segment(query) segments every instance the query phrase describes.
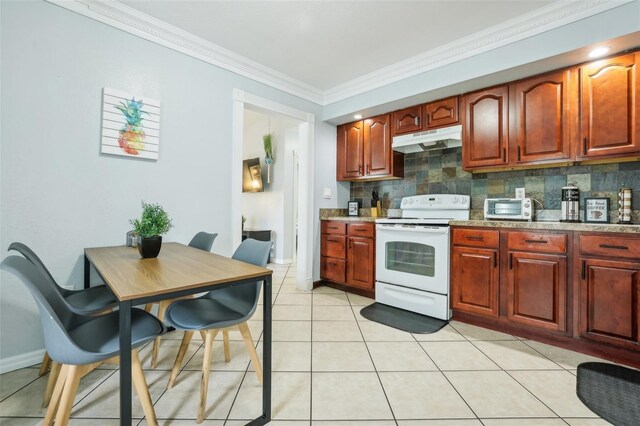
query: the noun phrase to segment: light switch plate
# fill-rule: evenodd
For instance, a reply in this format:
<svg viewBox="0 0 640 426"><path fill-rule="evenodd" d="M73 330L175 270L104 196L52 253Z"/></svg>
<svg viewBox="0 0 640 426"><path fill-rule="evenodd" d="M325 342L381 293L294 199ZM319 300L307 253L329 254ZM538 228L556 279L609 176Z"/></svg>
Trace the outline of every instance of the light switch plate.
<svg viewBox="0 0 640 426"><path fill-rule="evenodd" d="M323 191L323 198L326 199L331 199L331 189L329 188L324 188Z"/></svg>
<svg viewBox="0 0 640 426"><path fill-rule="evenodd" d="M515 191L515 195L517 199L524 199L525 197L525 188L516 188Z"/></svg>

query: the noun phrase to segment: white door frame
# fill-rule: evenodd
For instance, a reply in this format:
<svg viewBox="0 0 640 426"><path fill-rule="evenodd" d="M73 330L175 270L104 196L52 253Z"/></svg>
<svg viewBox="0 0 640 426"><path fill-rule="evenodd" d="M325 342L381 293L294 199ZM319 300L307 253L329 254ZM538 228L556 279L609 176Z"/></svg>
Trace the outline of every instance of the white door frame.
<svg viewBox="0 0 640 426"><path fill-rule="evenodd" d="M236 230L232 235L232 243L234 248L238 247L241 242L242 192L242 162L244 119L244 110L246 105L250 105L294 118L301 121L298 127L299 137L298 149L299 155L299 175L297 200L298 206L299 240L297 256L297 265L296 284L299 289L309 291L313 288L313 195L314 175L313 162L315 115L245 92L239 89L233 89L232 153L231 229Z"/></svg>

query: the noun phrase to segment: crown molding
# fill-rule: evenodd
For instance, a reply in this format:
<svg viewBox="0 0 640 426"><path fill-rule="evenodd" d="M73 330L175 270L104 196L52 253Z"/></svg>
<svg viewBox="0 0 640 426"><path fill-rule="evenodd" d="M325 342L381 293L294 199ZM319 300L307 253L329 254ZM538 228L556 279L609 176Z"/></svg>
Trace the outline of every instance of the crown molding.
<svg viewBox="0 0 640 426"><path fill-rule="evenodd" d="M108 25L214 65L317 104L322 104L322 91L312 86L249 59L153 17L113 0L45 0L51 3Z"/></svg>
<svg viewBox="0 0 640 426"><path fill-rule="evenodd" d="M562 0L503 23L470 35L386 67L380 69L326 90L323 97L323 106L423 73L542 33L592 16L634 1L635 0L598 0L594 1Z"/></svg>
<svg viewBox="0 0 640 426"><path fill-rule="evenodd" d="M527 14L462 38L455 41L367 74L324 91L249 59L114 0L45 0L51 3L127 32L277 89L323 106L447 65L598 14L634 1L630 0L561 0Z"/></svg>

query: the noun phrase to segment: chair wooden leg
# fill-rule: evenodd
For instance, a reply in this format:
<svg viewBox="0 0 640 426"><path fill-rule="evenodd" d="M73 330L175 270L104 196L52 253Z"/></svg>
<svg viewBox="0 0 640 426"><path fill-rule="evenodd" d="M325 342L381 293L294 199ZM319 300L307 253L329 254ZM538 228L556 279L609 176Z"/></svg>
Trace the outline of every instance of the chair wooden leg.
<svg viewBox="0 0 640 426"><path fill-rule="evenodd" d="M203 343L206 339L206 330L201 330L200 333L201 339L202 337Z"/></svg>
<svg viewBox="0 0 640 426"><path fill-rule="evenodd" d="M58 408L65 383L68 371L68 365L62 365L59 372L48 406L48 407L43 423L44 426L49 426L53 425L54 419Z"/></svg>
<svg viewBox="0 0 640 426"><path fill-rule="evenodd" d="M82 374L82 366L69 365L68 368L68 372L65 381L55 421L55 426L65 426L68 424L73 404L78 388L80 378Z"/></svg>
<svg viewBox="0 0 640 426"><path fill-rule="evenodd" d="M151 368L156 368L158 363L158 356L161 339L159 335L154 341L152 350L151 361ZM171 301L160 301L159 304L158 313L157 317L162 321L165 319L166 311Z"/></svg>
<svg viewBox="0 0 640 426"><path fill-rule="evenodd" d="M158 424L157 419L147 384L137 350L132 350L132 381L141 403L147 422L151 426L157 426Z"/></svg>
<svg viewBox="0 0 640 426"><path fill-rule="evenodd" d="M181 365L190 342L193 335L193 331L185 331L173 368L171 374L169 381L166 388L171 388L173 387L178 374L180 370Z"/></svg>
<svg viewBox="0 0 640 426"><path fill-rule="evenodd" d="M54 388L57 382L61 367L60 363L53 361L51 367L50 373L45 391L43 405L44 408L48 407L51 399Z"/></svg>
<svg viewBox="0 0 640 426"><path fill-rule="evenodd" d="M239 323L238 327L245 343L251 359L251 362L256 372L258 379L261 384L263 383L263 374L261 364L257 353L254 344L247 322L240 324Z"/></svg>
<svg viewBox="0 0 640 426"><path fill-rule="evenodd" d="M225 361L226 362L230 362L231 359L229 341L229 333L227 330L223 330L224 353Z"/></svg>
<svg viewBox="0 0 640 426"><path fill-rule="evenodd" d="M46 374L50 367L51 361L50 356L49 358L48 352L45 352L39 371L39 376L44 376L42 375Z"/></svg>
<svg viewBox="0 0 640 426"><path fill-rule="evenodd" d="M207 330L204 350L202 374L200 389L200 398L197 415L197 423L201 423L204 421L208 388L210 368L214 330Z"/></svg>
<svg viewBox="0 0 640 426"><path fill-rule="evenodd" d="M151 313L151 311L153 307L153 303L149 303L145 305L144 310L149 313Z"/></svg>

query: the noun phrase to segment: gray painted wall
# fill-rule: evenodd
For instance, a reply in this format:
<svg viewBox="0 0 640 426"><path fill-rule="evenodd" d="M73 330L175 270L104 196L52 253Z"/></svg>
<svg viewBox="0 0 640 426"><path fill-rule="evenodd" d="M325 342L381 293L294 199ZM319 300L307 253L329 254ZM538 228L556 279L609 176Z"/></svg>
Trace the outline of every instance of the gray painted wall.
<svg viewBox="0 0 640 426"><path fill-rule="evenodd" d="M162 203L173 219L175 228L166 236L166 240L187 242L199 230L220 232L212 251L227 255L233 251L229 217L232 125L232 90L236 88L320 116L319 106L142 39L45 2L3 2L1 7L1 157L0 254L3 258L11 241L21 241L32 247L43 259L58 282L81 286L83 269L82 254L85 247L123 244L130 219L140 214L140 200ZM158 162L103 155L99 153L102 91L105 86L162 100L160 158ZM31 297L10 274L2 272L0 276L0 365L43 348L37 309ZM318 188L329 186L336 194L338 186L335 181L335 127L319 122L316 126L315 145L319 161L314 178ZM321 200L322 194L315 190L313 209L347 203L349 188L343 189L343 199Z"/></svg>

